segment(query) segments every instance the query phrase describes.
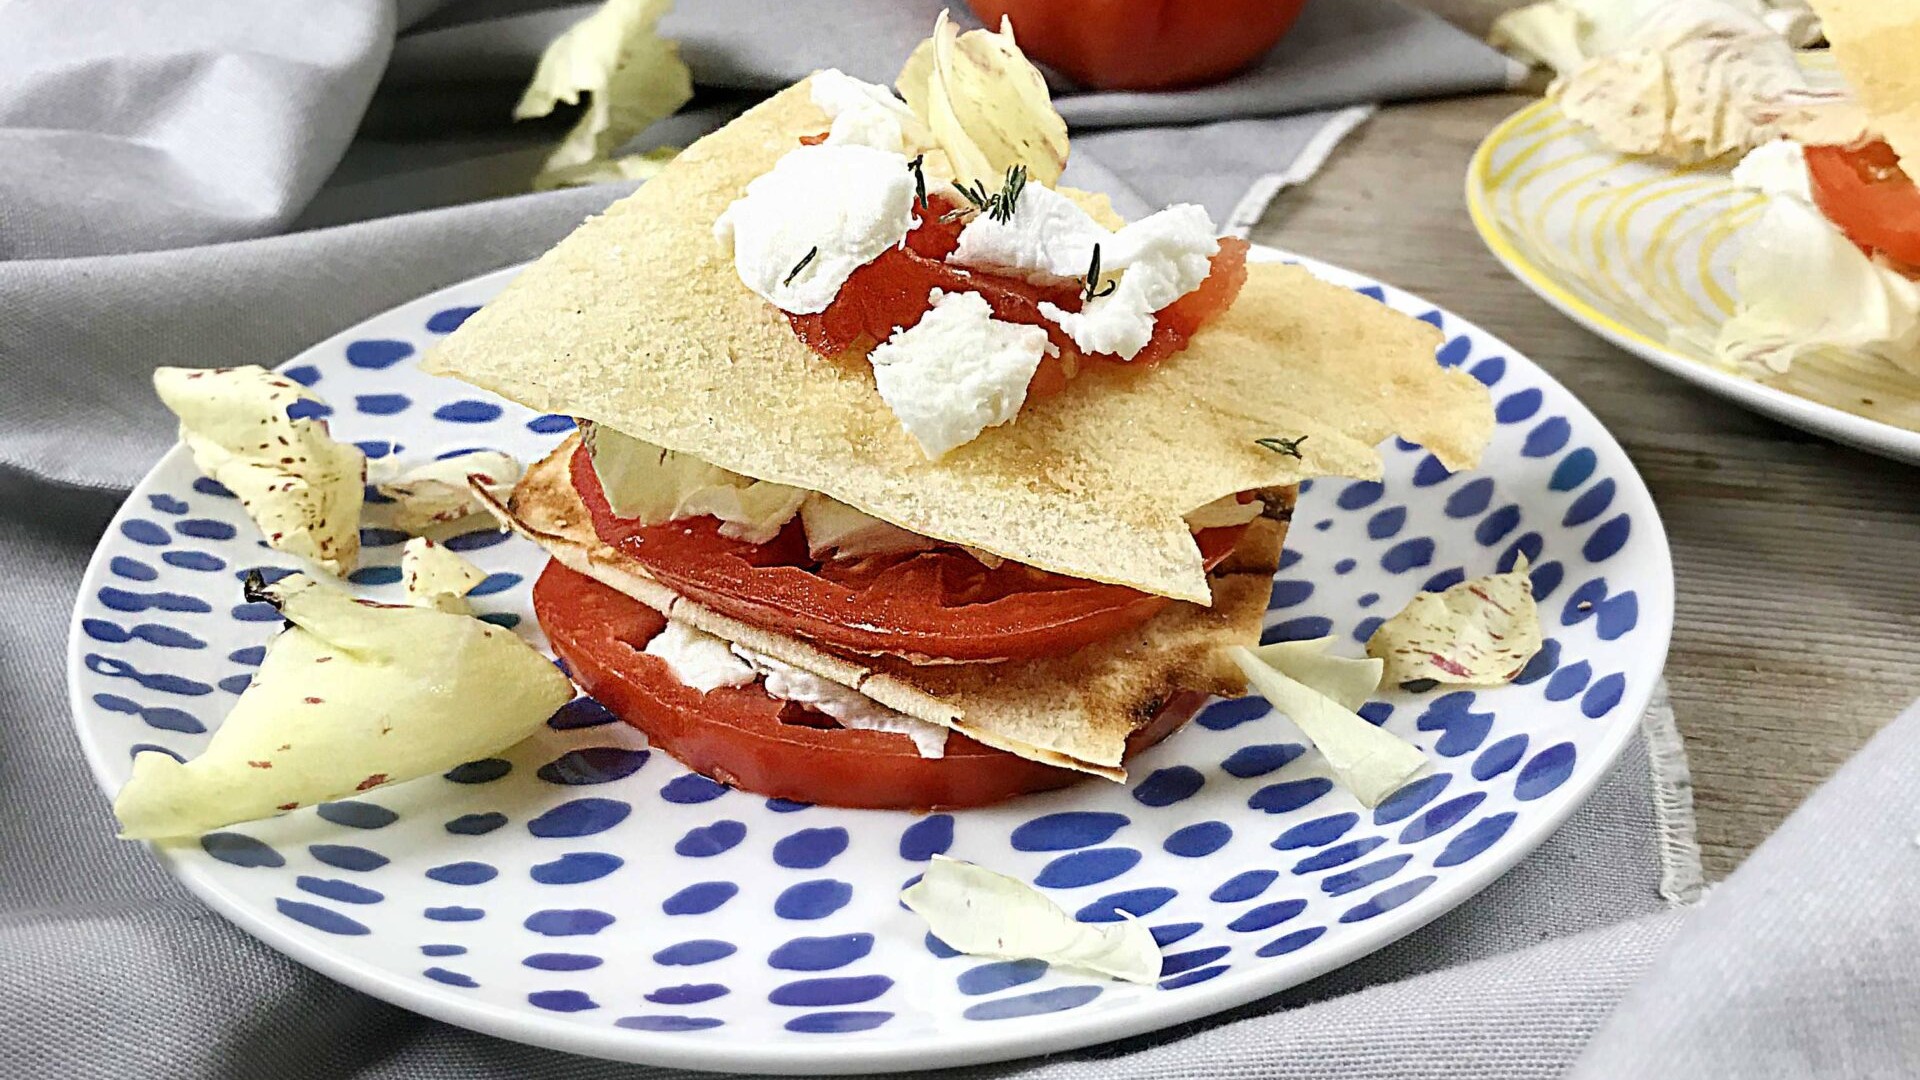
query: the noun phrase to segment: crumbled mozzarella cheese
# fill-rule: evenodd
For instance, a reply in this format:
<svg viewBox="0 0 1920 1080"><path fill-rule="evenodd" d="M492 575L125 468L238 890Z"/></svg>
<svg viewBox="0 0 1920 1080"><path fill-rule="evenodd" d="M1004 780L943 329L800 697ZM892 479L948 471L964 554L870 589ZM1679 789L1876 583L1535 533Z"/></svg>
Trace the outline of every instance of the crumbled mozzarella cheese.
<svg viewBox="0 0 1920 1080"><path fill-rule="evenodd" d="M1211 270L1210 260L1219 248L1216 228L1204 208L1189 203L1169 207L1114 232L1106 229L1064 194L1029 183L1006 222L980 213L963 229L951 263L1020 274L1050 283L1082 277L1090 270L1095 244L1099 246L1103 281L1118 273L1116 287L1107 295L1090 301L1076 314L1044 301L1040 310L1068 333L1083 351L1115 354L1130 360L1152 337L1153 314L1199 286Z"/></svg>
<svg viewBox="0 0 1920 1080"><path fill-rule="evenodd" d="M857 691L801 670L735 643L731 648L734 654L749 664L764 677L766 692L773 697L806 705L833 718L846 728L902 734L911 739L921 757L935 759L944 757L948 729L911 717L888 708Z"/></svg>
<svg viewBox="0 0 1920 1080"><path fill-rule="evenodd" d="M852 272L904 240L914 221L911 213L916 183L903 155L848 142L797 147L783 155L768 172L748 183L744 196L734 201L715 223L714 232L720 243L732 245L736 271L747 286L785 312L805 314L826 310Z"/></svg>
<svg viewBox="0 0 1920 1080"><path fill-rule="evenodd" d="M636 519L646 526L705 514L721 519L720 534L758 544L770 541L795 514L808 493L802 489L744 477L687 454L667 450L596 423L585 430L590 460L612 512L618 517Z"/></svg>
<svg viewBox="0 0 1920 1080"><path fill-rule="evenodd" d="M1797 141L1781 138L1764 143L1747 153L1731 172L1731 180L1737 185L1768 195L1789 195L1808 202L1812 200L1811 185L1803 148Z"/></svg>
<svg viewBox="0 0 1920 1080"><path fill-rule="evenodd" d="M825 558L831 552L837 558L855 558L872 555L897 554L930 550L936 545L934 541L871 516L822 494L813 493L801 504L800 513L811 556L816 559Z"/></svg>
<svg viewBox="0 0 1920 1080"><path fill-rule="evenodd" d="M487 489L499 496L511 488L523 471L519 462L507 453L490 450L478 450L421 464L392 479L379 481L375 490L394 501L387 506L386 521L394 527L415 535L435 525L483 512L485 508L468 485L468 476L476 476Z"/></svg>
<svg viewBox="0 0 1920 1080"><path fill-rule="evenodd" d="M994 320L988 302L976 292L945 293L937 289L930 292L931 309L911 328L897 332L869 355L879 394L931 460L977 437L985 428L1009 422L1018 412L1044 351L1046 332L1038 327Z"/></svg>
<svg viewBox="0 0 1920 1080"><path fill-rule="evenodd" d="M735 655L724 640L676 619L669 619L665 628L648 643L643 651L664 661L677 679L684 684L705 693L724 687L741 687L753 682L756 677L755 669Z"/></svg>
<svg viewBox="0 0 1920 1080"><path fill-rule="evenodd" d="M415 536L403 547L401 568L403 586L409 605L432 608L455 614L473 614L465 596L486 579L486 573L453 551L427 538Z"/></svg>
<svg viewBox="0 0 1920 1080"><path fill-rule="evenodd" d="M856 79L836 69L828 69L814 73L810 82L810 95L813 103L828 115L832 123L825 144L855 144L904 155L930 143L931 137L924 122L886 87Z"/></svg>

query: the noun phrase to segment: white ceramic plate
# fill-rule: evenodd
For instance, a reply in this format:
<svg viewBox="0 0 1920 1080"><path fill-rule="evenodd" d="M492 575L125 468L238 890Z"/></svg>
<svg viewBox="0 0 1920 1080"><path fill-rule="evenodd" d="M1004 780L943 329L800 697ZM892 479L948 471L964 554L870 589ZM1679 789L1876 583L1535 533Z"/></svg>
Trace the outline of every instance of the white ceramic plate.
<svg viewBox="0 0 1920 1080"><path fill-rule="evenodd" d="M1499 341L1413 297L1332 267L1310 268L1444 329L1440 362L1465 366L1491 388L1500 422L1482 470L1451 476L1420 448L1388 443L1384 484L1322 480L1304 488L1268 615L1268 639L1337 633L1355 655L1374 624L1417 592L1531 557L1550 645L1517 685L1480 693L1387 693L1366 712L1431 751L1436 771L1372 812L1335 787L1296 729L1257 699L1221 702L1135 763L1130 785L1093 782L983 810L925 816L792 805L732 791L690 773L583 698L561 711L548 730L493 761L155 850L166 865L211 906L278 950L349 985L416 1011L507 1038L608 1058L699 1068L808 1073L931 1068L1072 1048L1166 1026L1259 998L1348 962L1402 936L1470 897L1543 840L1594 788L1630 737L1664 662L1674 605L1667 544L1649 496L1619 446L1566 390ZM250 568L294 565L260 543L242 511L175 448L134 491L97 550L76 605L69 658L77 730L102 789L116 791L141 747L195 755L231 705L278 619L240 599L239 577ZM282 368L327 398L336 435L411 460L487 445L532 459L570 426L416 370L418 355L511 277L504 271L413 301L317 346ZM1035 880L1083 920L1138 913L1163 942L1167 965L1158 987L1111 983L1045 968L950 955L895 898L935 851ZM527 592L544 559L531 544L483 530L450 543L492 574L478 593L481 612L542 644ZM366 596L395 598L399 536L370 532L355 583Z"/></svg>
<svg viewBox="0 0 1920 1080"><path fill-rule="evenodd" d="M1494 129L1481 144L1467 171L1466 199L1473 222L1485 244L1515 277L1550 304L1597 335L1679 377L1786 424L1883 456L1920 464L1920 381L1873 357L1830 349L1800 358L1786 374L1756 380L1715 363L1711 346L1719 327L1735 310L1734 256L1764 206L1764 197L1731 184L1726 165L1685 167L1617 154L1604 147L1548 100L1525 107Z"/></svg>

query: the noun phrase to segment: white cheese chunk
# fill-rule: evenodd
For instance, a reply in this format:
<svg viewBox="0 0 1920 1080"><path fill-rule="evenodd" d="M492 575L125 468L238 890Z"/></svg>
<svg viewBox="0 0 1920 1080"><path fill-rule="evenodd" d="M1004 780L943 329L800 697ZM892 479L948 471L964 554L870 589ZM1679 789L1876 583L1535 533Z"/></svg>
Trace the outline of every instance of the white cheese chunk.
<svg viewBox="0 0 1920 1080"><path fill-rule="evenodd" d="M826 145L855 144L906 156L931 143L932 138L923 121L886 87L856 79L836 69L815 72L810 81L810 96L813 103L829 116L831 123Z"/></svg>
<svg viewBox="0 0 1920 1080"><path fill-rule="evenodd" d="M748 287L783 311L800 314L820 312L828 307L852 272L902 241L913 224L914 178L904 155L850 142L796 147L782 156L771 170L748 183L744 197L735 200L714 224L715 237L724 245L731 244L736 271Z"/></svg>
<svg viewBox="0 0 1920 1080"><path fill-rule="evenodd" d="M933 540L890 524L822 494L815 493L808 496L799 509L808 542L809 554L816 559L825 558L830 553L837 558L855 558L873 555L899 554L930 550L937 545Z"/></svg>
<svg viewBox="0 0 1920 1080"><path fill-rule="evenodd" d="M764 676L766 692L773 697L806 705L833 718L846 728L902 734L911 739L921 757L936 759L944 756L948 729L897 712L856 691L736 644L731 650Z"/></svg>
<svg viewBox="0 0 1920 1080"><path fill-rule="evenodd" d="M1738 186L1769 195L1788 195L1808 202L1812 201L1811 184L1802 145L1790 139L1781 138L1764 143L1747 153L1731 172L1731 180Z"/></svg>
<svg viewBox="0 0 1920 1080"><path fill-rule="evenodd" d="M610 508L617 517L635 519L647 526L706 514L719 518L721 535L756 543L767 543L795 514L808 493L802 489L751 479L710 464L694 456L666 450L597 423L585 429L590 460Z"/></svg>
<svg viewBox="0 0 1920 1080"><path fill-rule="evenodd" d="M403 587L410 605L430 608L454 614L474 614L465 596L486 579L486 573L453 551L425 537L416 536L408 541L403 549L401 566Z"/></svg>
<svg viewBox="0 0 1920 1080"><path fill-rule="evenodd" d="M897 332L869 355L879 393L929 459L936 459L977 437L985 428L1009 422L1018 413L1047 343L1043 328L994 320L988 302L976 292L943 293L933 289L930 310L911 328Z"/></svg>
<svg viewBox="0 0 1920 1080"><path fill-rule="evenodd" d="M669 619L665 628L648 643L643 651L664 661L677 679L684 684L705 693L724 687L738 687L750 684L757 677L754 668L735 655L724 640L679 620Z"/></svg>

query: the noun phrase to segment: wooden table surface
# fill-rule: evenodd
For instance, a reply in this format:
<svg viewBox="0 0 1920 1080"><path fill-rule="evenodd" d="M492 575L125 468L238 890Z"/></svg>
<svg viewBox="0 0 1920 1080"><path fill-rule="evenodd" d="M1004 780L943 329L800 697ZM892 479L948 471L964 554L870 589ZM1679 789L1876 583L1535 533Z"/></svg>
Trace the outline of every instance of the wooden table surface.
<svg viewBox="0 0 1920 1080"><path fill-rule="evenodd" d="M1340 264L1410 290L1481 325L1545 367L1586 403L1622 443L1648 483L1667 528L1676 568L1677 615L1667 672L1674 709L1691 759L1701 847L1709 880L1724 876L1871 735L1920 695L1920 471L1830 443L1762 418L1664 373L1578 327L1510 277L1476 237L1464 206L1461 185L1477 142L1500 120L1532 99L1521 94L1500 94L1389 107L1348 138L1318 178L1281 196L1252 238Z"/></svg>

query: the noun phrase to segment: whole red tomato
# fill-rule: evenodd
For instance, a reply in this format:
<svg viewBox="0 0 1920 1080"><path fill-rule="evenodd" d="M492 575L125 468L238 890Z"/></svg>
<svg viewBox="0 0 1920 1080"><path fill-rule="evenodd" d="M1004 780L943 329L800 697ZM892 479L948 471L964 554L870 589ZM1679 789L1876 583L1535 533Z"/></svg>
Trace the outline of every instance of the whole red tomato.
<svg viewBox="0 0 1920 1080"><path fill-rule="evenodd" d="M1191 86L1223 79L1263 56L1291 26L1307 0L969 0L969 6L987 27L999 27L1002 17L1010 17L1020 46L1031 57L1055 68L1083 84L1102 89L1157 90Z"/></svg>

